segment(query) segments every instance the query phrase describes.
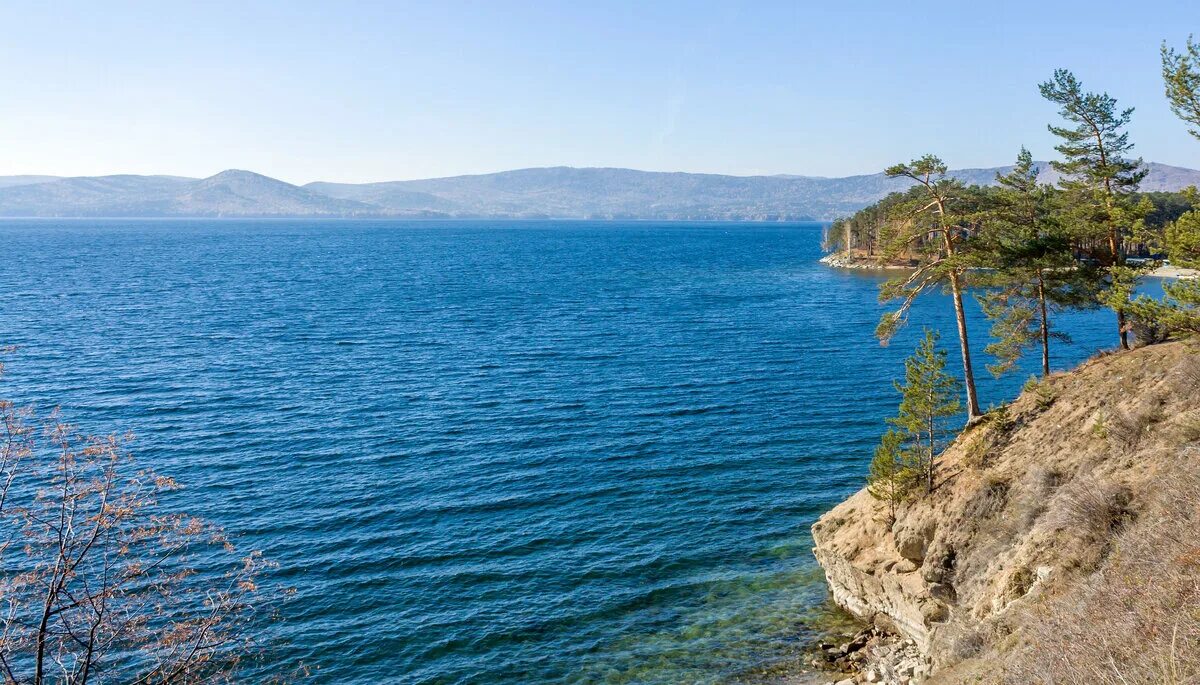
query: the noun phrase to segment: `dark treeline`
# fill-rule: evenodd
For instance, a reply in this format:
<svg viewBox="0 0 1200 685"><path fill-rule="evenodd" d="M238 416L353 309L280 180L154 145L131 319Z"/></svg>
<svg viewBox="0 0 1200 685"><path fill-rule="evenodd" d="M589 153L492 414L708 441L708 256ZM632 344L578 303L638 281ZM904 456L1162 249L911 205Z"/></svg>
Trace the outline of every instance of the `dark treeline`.
<svg viewBox="0 0 1200 685"><path fill-rule="evenodd" d="M1135 294L1138 279L1161 265L1200 269L1200 194L1195 187L1178 192L1138 192L1147 172L1126 130L1135 112L1106 93L1089 92L1070 71L1060 69L1038 87L1042 96L1057 107L1059 120L1048 127L1058 140L1059 160L1049 163L1060 179L1055 185L1041 183L1032 153L1022 147L1011 170L987 186L967 185L947 175L947 164L932 154L884 170L889 177L910 179L914 185L832 224L825 245L859 260L910 268L881 286L880 301L899 303L883 316L875 333L885 344L906 321L914 300L924 293L938 289L952 296L962 368L961 384L945 370L945 356L929 331L906 367L900 411L877 451L869 479L871 492L893 506L919 486L927 493L935 488L934 462L946 421L965 409L969 426L984 419L975 390L975 369L962 297L970 287L991 323L988 370L997 375L1014 370L1023 354L1039 349L1042 376L1051 374L1052 341L1064 337L1053 328L1056 312L1106 306L1117 316L1114 342L1122 349L1200 334L1200 279L1166 280L1162 300ZM1168 102L1195 138L1200 139L1200 45L1189 40L1182 52L1162 46L1162 73ZM966 398L961 405L954 397L960 386Z"/></svg>

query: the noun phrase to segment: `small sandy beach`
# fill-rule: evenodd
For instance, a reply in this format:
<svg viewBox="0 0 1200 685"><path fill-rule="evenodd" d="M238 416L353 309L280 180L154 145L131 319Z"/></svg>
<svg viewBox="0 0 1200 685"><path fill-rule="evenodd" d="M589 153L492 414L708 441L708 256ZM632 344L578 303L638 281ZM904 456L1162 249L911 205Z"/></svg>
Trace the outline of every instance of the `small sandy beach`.
<svg viewBox="0 0 1200 685"><path fill-rule="evenodd" d="M1194 279L1200 277L1200 269L1193 269L1168 265L1163 265L1148 274L1153 277L1187 279Z"/></svg>

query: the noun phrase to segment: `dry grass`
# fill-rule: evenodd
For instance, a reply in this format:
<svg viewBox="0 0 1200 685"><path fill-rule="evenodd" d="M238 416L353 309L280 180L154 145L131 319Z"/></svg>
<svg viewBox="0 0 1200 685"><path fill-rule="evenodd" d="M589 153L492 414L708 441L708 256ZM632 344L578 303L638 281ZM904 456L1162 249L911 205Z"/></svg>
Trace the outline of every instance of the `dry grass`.
<svg viewBox="0 0 1200 685"><path fill-rule="evenodd" d="M1200 411L1184 413L1178 417L1175 424L1177 428L1179 438L1181 442L1188 443L1200 441Z"/></svg>
<svg viewBox="0 0 1200 685"><path fill-rule="evenodd" d="M1054 493L1064 482L1064 476L1058 471L1039 464L1030 468L1015 491L1016 495L1012 499L1012 519L1021 530L1031 530L1039 518L1045 513Z"/></svg>
<svg viewBox="0 0 1200 685"><path fill-rule="evenodd" d="M1176 375L1179 385L1180 392L1200 392L1200 355L1188 355L1183 358L1176 369Z"/></svg>
<svg viewBox="0 0 1200 685"><path fill-rule="evenodd" d="M1105 436L1110 447L1117 454L1127 453L1136 449L1141 440L1146 423L1139 414L1118 408L1107 413L1105 417Z"/></svg>
<svg viewBox="0 0 1200 685"><path fill-rule="evenodd" d="M966 510L968 516L977 521L991 518L1003 511L1008 502L1010 486L1007 481L994 477L985 480L975 498L967 505Z"/></svg>
<svg viewBox="0 0 1200 685"><path fill-rule="evenodd" d="M1110 482L1100 480L1090 475L1080 475L1063 487L1057 497L1053 511L1053 525L1073 532L1081 537L1092 539L1107 537L1124 527L1133 516L1129 508L1130 498L1128 490Z"/></svg>
<svg viewBox="0 0 1200 685"><path fill-rule="evenodd" d="M1152 393L1136 406L1128 409L1111 406L1099 413L1093 426L1093 433L1105 439L1112 453L1117 456L1127 455L1137 450L1152 426L1160 422L1165 418L1162 406L1162 395Z"/></svg>
<svg viewBox="0 0 1200 685"><path fill-rule="evenodd" d="M957 662L977 657L987 648L989 642L982 630L958 626L951 626L948 630L952 633L946 636L950 646L946 656L952 661Z"/></svg>
<svg viewBox="0 0 1200 685"><path fill-rule="evenodd" d="M1074 592L1037 609L1028 621L1021 653L1008 660L1002 682L1017 684L1129 685L1144 684L1181 685L1200 682L1200 486L1200 477L1195 474L1155 482L1156 498L1146 514L1121 532L1107 561ZM1117 520L1112 491L1094 487L1073 487L1071 515L1091 526L1111 525Z"/></svg>

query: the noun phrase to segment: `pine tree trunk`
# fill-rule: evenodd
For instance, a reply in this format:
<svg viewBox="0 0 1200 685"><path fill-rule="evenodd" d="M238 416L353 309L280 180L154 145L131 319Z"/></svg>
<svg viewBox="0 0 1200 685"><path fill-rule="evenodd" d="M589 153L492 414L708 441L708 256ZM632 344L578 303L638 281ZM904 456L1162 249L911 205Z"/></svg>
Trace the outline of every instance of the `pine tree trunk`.
<svg viewBox="0 0 1200 685"><path fill-rule="evenodd" d="M1108 241L1113 266L1120 267L1124 263L1120 239L1117 226L1112 221L1112 215L1114 210L1113 201L1114 193L1111 184L1111 179L1105 177L1106 204L1110 225ZM1122 350L1129 350L1128 335L1126 327L1126 317L1123 307L1116 310L1120 345ZM1102 141L1100 145L1101 153L1101 163L1107 165L1107 159L1103 149Z"/></svg>
<svg viewBox="0 0 1200 685"><path fill-rule="evenodd" d="M928 418L928 438L929 442L928 451L928 457L926 473L926 488L927 494L931 494L934 482L934 465L936 418L932 413L932 409L935 405L934 400L934 393L931 386L929 393L928 399L931 412Z"/></svg>
<svg viewBox="0 0 1200 685"><path fill-rule="evenodd" d="M1049 355L1049 339L1048 316L1046 300L1044 279L1042 271L1039 269L1037 273L1038 281L1038 291L1040 318L1040 330L1042 349L1042 364L1043 376L1047 378L1050 374Z"/></svg>
<svg viewBox="0 0 1200 685"><path fill-rule="evenodd" d="M1123 308L1116 310L1119 333L1120 345L1121 349L1126 350L1130 349L1128 341L1128 335L1126 323L1126 316ZM1110 232L1109 239L1109 246L1112 256L1114 266L1121 266L1123 262L1121 255L1121 249L1118 243L1116 230L1115 228Z"/></svg>
<svg viewBox="0 0 1200 685"><path fill-rule="evenodd" d="M967 398L968 425L978 421L981 417L974 380L964 307L962 297L961 286L958 272L951 272L950 281L955 311L957 328L961 351L964 373L964 382Z"/></svg>

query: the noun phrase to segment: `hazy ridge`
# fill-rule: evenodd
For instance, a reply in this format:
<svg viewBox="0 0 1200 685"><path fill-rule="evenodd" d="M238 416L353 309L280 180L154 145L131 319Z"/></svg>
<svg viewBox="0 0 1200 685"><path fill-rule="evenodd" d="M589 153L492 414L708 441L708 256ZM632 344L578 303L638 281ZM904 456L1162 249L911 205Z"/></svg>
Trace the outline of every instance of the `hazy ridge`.
<svg viewBox="0 0 1200 685"><path fill-rule="evenodd" d="M738 176L673 172L650 172L616 168L550 167L431 179L358 184L316 182L299 186L248 171L228 170L204 179L170 176L115 175L94 177L0 176L0 217L283 217L526 218L783 221L830 219L856 211L909 184L877 174L832 178L800 176ZM1141 188L1146 191L1175 190L1200 183L1200 171L1148 162L1149 173ZM1011 167L954 170L951 174L969 184L988 184ZM1058 179L1056 173L1046 168L1042 178L1050 183Z"/></svg>

